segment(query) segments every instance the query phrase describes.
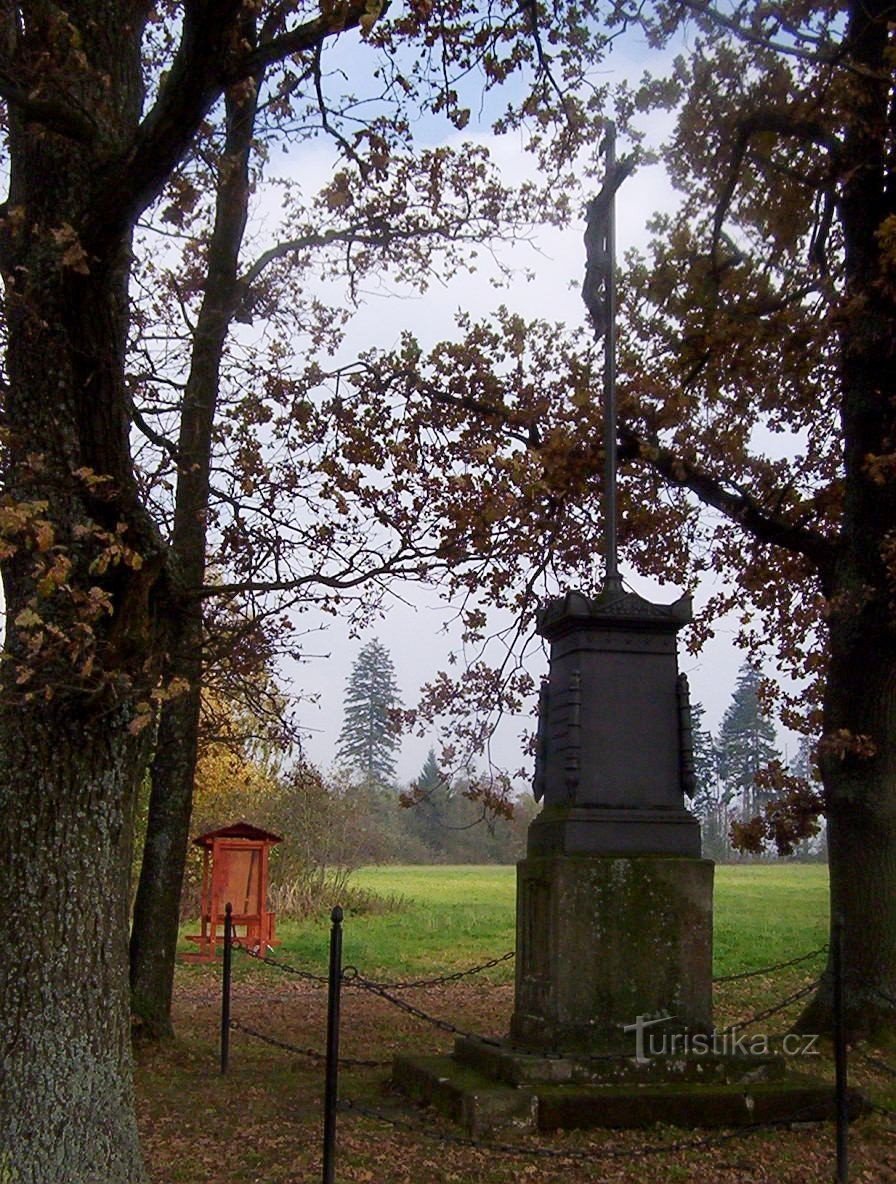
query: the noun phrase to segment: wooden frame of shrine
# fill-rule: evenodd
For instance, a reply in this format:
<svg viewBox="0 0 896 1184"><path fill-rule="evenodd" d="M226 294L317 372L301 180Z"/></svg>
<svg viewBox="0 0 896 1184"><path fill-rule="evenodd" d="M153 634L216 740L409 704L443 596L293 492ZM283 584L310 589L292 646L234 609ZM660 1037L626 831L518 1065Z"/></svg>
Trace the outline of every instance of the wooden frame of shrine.
<svg viewBox="0 0 896 1184"><path fill-rule="evenodd" d="M275 937L275 914L267 909L269 853L272 846L282 841L282 837L242 821L198 836L192 841L204 851L200 922L200 933L188 936L187 940L198 943L197 952L184 955L185 960L207 962L216 958L218 944L223 942L226 904L231 904L235 939L254 952L263 954L278 944Z"/></svg>

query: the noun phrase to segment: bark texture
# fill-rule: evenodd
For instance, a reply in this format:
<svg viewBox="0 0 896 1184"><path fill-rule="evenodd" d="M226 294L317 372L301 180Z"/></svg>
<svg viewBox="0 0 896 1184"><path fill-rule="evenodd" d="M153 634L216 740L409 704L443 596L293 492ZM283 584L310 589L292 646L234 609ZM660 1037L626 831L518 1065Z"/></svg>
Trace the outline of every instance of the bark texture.
<svg viewBox="0 0 896 1184"><path fill-rule="evenodd" d="M823 578L827 584L830 659L827 671L821 763L827 807L832 917L843 917L848 1023L854 1035L896 1036L896 718L896 621L893 610L891 538L896 525L896 482L876 480L872 460L891 451L896 437L896 303L892 286L881 281L887 270L879 230L896 211L891 138L892 71L889 67L889 8L877 0L852 7L847 42L861 70L854 83L854 116L845 133L840 218L844 239L847 310L840 338L841 415L845 471L843 516L837 558ZM830 975L803 1023L827 1013L830 1000Z"/></svg>
<svg viewBox="0 0 896 1184"><path fill-rule="evenodd" d="M141 1038L158 1039L173 1035L171 1012L182 886L185 869L196 765L200 696L198 675L188 692L163 707L158 729L156 749L151 768L150 799L146 834L131 929L129 962L132 1010ZM180 677L192 663L186 660L177 664Z"/></svg>
<svg viewBox="0 0 896 1184"><path fill-rule="evenodd" d="M0 863L4 905L0 919L0 997L4 1087L0 1104L0 1178L22 1184L135 1184L144 1178L133 1108L126 968L127 891L133 828L133 776L143 759L140 743L128 734L126 712L91 722L75 720L52 706L39 714L5 711L0 719L0 816L16 823L0 828Z"/></svg>
<svg viewBox="0 0 896 1184"><path fill-rule="evenodd" d="M162 561L155 533L138 504L129 450L129 422L124 382L129 246L128 224L98 226L92 216L106 193L109 171L135 132L142 99L139 22L126 19L119 4L102 3L62 9L33 5L22 19L9 67L31 95L53 95L43 125L25 108L10 107L11 185L0 250L8 325L5 498L3 582L8 615L0 719L0 1034L5 1082L0 1101L0 1176L20 1184L134 1184L144 1177L132 1108L126 949L128 887L135 793L146 758L146 736L130 726L153 678L151 655L158 640L153 604Z"/></svg>

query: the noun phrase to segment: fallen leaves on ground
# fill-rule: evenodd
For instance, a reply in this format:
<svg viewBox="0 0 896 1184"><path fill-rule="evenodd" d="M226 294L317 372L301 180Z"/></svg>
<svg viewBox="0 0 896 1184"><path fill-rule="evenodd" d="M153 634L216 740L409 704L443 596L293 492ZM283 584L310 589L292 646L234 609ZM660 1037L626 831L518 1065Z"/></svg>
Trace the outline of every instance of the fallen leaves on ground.
<svg viewBox="0 0 896 1184"><path fill-rule="evenodd" d="M340 1093L412 1127L390 1125L353 1113L339 1113L337 1179L342 1184L503 1184L523 1179L531 1184L673 1184L677 1182L739 1184L830 1184L834 1163L834 1128L824 1124L759 1132L703 1148L639 1157L639 1148L726 1132L691 1132L669 1127L640 1131L573 1131L542 1135L507 1134L496 1141L516 1144L528 1153L515 1155L450 1142L462 1132L432 1110L416 1107L391 1090L388 1067L342 1069ZM236 1030L231 1037L230 1072L219 1073L220 985L216 967L178 974L175 1010L176 1041L137 1049L138 1116L151 1184L308 1184L321 1178L323 1064L317 1059L264 1044ZM234 987L232 1018L295 1048L324 1051L326 1022L326 988L259 967L240 976ZM389 1061L397 1051L444 1052L451 1048L451 1036L355 986L343 990L340 1054L346 1058ZM465 979L448 985L400 992L409 1003L466 1031L495 1036L507 1031L513 1003L513 986ZM896 1184L896 1119L877 1114L853 1124L850 1134L851 1179L876 1184ZM720 1027L756 1013L801 985L799 974L726 985L717 995L717 1021ZM896 1110L896 1078L853 1057L850 1083L865 1087L875 1100ZM832 1077L830 1059L823 1057L812 1065L812 1074ZM774 1031L786 1030L787 1012L775 1018Z"/></svg>

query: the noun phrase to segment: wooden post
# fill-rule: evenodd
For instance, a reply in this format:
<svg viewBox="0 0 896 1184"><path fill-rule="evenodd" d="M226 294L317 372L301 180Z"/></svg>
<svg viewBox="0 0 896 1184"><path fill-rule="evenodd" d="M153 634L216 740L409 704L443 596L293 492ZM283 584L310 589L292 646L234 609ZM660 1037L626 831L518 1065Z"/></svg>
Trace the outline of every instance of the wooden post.
<svg viewBox="0 0 896 1184"><path fill-rule="evenodd" d="M222 981L222 997L220 1043L220 1070L223 1075L227 1073L229 1061L230 1027L233 935L232 904L228 902L225 909Z"/></svg>

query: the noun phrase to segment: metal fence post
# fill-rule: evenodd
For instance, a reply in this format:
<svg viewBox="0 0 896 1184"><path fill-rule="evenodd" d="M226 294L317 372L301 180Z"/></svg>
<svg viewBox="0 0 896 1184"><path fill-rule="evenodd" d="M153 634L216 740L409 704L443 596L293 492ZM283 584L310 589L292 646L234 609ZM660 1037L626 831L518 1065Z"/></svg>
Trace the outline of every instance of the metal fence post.
<svg viewBox="0 0 896 1184"><path fill-rule="evenodd" d="M220 1042L220 1070L223 1075L227 1072L229 1060L232 966L233 936L232 905L227 903L225 909L223 953L221 1021Z"/></svg>
<svg viewBox="0 0 896 1184"><path fill-rule="evenodd" d="M338 1095L338 1075L339 1033L342 974L342 932L343 910L337 905L332 911L331 918L332 924L330 940L328 1007L326 1053L326 1074L324 1098L323 1184L335 1184L336 1118Z"/></svg>
<svg viewBox="0 0 896 1184"><path fill-rule="evenodd" d="M847 1090L847 1043L844 990L844 927L842 915L838 914L834 918L832 941L833 1001L836 1111L836 1184L848 1184L848 1140L849 1106Z"/></svg>

